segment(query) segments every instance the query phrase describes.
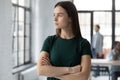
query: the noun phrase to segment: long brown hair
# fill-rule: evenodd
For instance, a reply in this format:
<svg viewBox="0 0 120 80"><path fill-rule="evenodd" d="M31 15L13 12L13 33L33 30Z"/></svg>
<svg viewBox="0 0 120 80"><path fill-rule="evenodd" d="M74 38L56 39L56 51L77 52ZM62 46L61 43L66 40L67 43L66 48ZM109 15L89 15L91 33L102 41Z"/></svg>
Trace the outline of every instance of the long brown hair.
<svg viewBox="0 0 120 80"><path fill-rule="evenodd" d="M72 22L72 27L73 33L75 36L79 36L82 37L80 30L80 26L79 23L77 10L75 6L72 2L68 1L62 1L60 2L59 2L56 4L54 8L57 8L55 7L60 6L65 9L69 17L71 18ZM61 29L57 29L56 31L56 35L59 36L60 36L61 32Z"/></svg>

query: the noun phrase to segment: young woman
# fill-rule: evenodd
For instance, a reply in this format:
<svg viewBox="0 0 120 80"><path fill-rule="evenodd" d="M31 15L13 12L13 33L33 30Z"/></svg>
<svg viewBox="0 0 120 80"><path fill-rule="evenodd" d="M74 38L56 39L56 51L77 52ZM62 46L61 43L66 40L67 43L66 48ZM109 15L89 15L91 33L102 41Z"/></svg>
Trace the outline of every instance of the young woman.
<svg viewBox="0 0 120 80"><path fill-rule="evenodd" d="M48 76L47 80L88 80L89 74L90 74L91 66L91 48L89 43L86 39L82 38L80 31L79 23L78 18L78 14L76 9L73 3L69 1L61 1L63 2L59 2L55 5L54 12L54 21L56 28L56 35L48 36L46 40L44 42L43 46L41 50L39 59L37 65L37 69L38 75Z"/></svg>

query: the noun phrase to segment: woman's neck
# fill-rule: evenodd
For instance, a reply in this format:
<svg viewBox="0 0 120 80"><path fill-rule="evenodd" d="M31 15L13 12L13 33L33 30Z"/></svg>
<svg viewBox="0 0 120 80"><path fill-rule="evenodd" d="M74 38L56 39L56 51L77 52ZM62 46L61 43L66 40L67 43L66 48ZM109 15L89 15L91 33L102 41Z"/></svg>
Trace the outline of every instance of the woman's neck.
<svg viewBox="0 0 120 80"><path fill-rule="evenodd" d="M70 39L74 37L74 35L72 31L73 30L66 30L68 31L64 30L61 30L61 34L60 37L66 39Z"/></svg>

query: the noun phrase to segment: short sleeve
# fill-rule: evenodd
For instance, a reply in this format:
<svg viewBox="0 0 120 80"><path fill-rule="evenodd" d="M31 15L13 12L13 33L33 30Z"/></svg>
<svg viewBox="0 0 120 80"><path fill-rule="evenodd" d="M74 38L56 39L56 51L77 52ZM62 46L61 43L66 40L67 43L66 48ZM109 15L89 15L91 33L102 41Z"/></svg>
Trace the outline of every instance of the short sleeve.
<svg viewBox="0 0 120 80"><path fill-rule="evenodd" d="M48 36L45 40L42 47L41 51L45 51L49 53L50 51L50 45L51 39L50 41L51 37L52 36Z"/></svg>
<svg viewBox="0 0 120 80"><path fill-rule="evenodd" d="M88 41L89 40L84 39L84 40L81 46L82 46L82 55L90 55L92 57L91 45L90 44Z"/></svg>
<svg viewBox="0 0 120 80"><path fill-rule="evenodd" d="M56 35L51 35L53 36L48 36L45 40L42 47L41 51L45 51L49 53L50 53L50 51L53 45L54 40L56 39Z"/></svg>

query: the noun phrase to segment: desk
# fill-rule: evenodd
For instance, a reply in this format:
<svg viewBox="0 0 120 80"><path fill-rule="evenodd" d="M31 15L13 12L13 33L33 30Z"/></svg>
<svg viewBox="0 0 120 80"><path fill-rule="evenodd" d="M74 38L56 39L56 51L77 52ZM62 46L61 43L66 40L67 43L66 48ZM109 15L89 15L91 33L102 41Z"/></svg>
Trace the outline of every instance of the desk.
<svg viewBox="0 0 120 80"><path fill-rule="evenodd" d="M94 65L94 64L97 65L103 65L107 66L112 65L120 66L120 61L110 61L106 59L91 59L91 64Z"/></svg>
<svg viewBox="0 0 120 80"><path fill-rule="evenodd" d="M120 61L110 61L106 59L91 59L91 64L92 66L96 65L105 66L103 67L112 65L115 66L120 66ZM109 76L109 80L110 80L110 74L108 69ZM93 80L91 78L90 76L90 80ZM106 71L107 71L107 70L106 69Z"/></svg>

